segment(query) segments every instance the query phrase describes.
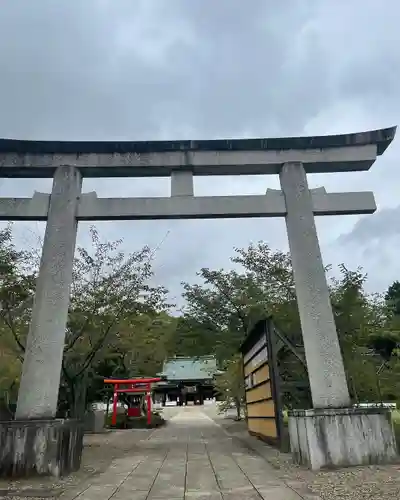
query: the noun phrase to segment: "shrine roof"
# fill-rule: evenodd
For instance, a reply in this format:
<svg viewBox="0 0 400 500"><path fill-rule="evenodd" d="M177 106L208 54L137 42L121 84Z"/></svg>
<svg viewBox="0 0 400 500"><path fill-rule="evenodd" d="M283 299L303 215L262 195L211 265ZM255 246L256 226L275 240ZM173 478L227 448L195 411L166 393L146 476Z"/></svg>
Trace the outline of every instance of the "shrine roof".
<svg viewBox="0 0 400 500"><path fill-rule="evenodd" d="M159 376L165 377L168 381L173 380L203 380L212 378L218 371L217 362L214 356L203 356L199 357L178 357L167 359L164 363L162 372Z"/></svg>

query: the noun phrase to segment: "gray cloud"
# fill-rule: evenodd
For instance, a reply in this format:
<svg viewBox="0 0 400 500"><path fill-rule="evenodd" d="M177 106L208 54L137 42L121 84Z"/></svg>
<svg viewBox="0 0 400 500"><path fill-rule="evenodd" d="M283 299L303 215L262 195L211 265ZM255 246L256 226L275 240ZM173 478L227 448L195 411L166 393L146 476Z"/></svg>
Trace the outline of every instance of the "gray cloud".
<svg viewBox="0 0 400 500"><path fill-rule="evenodd" d="M399 223L400 219L400 206L393 208L383 209L371 216L359 219L350 231L341 235L338 239L339 243L345 244L349 243L367 245L373 242L384 243L387 238L396 237L400 235L400 227Z"/></svg>
<svg viewBox="0 0 400 500"><path fill-rule="evenodd" d="M384 290L392 281L400 276L400 263L398 259L398 249L400 242L400 229L399 225L400 215L400 206L396 206L398 207L382 209L371 216L360 218L351 229L339 236L336 242L336 246L345 250L352 257L347 257L347 261L361 263L367 269L370 279L368 285L370 291Z"/></svg>
<svg viewBox="0 0 400 500"><path fill-rule="evenodd" d="M271 136L349 132L399 123L400 33L396 24L400 9L396 0L387 0L384 8L371 0L280 1L202 0L135 0L91 0L66 2L18 0L2 0L0 21L0 136L33 139L71 139L80 140L209 138L251 136ZM157 277L178 294L181 279L192 279L200 266L226 266L233 246L247 246L250 240L266 239L273 247L287 248L284 222L280 220L246 220L242 221L204 221L103 223L98 226L109 238L124 237L127 250L148 243L154 246L169 232L156 260ZM399 177L397 159L400 148L397 140L369 173L310 176L310 186L324 185L330 191L373 189L381 212L371 218L339 217L317 220L325 262L353 265L363 264L370 275L371 287L383 288L400 273L393 255L385 254L385 277L377 268L375 252L368 251L377 228L395 224L385 211L397 206ZM100 196L158 196L168 194L167 180L85 180L84 190L96 190ZM268 187L279 187L276 177L196 179L196 193L204 194L261 193ZM46 181L13 181L0 179L0 196L27 196L35 190L49 191L50 183ZM34 234L43 231L43 225L16 224L18 236L27 244L34 244ZM399 236L382 232L381 246ZM87 242L86 225L81 224L80 241Z"/></svg>

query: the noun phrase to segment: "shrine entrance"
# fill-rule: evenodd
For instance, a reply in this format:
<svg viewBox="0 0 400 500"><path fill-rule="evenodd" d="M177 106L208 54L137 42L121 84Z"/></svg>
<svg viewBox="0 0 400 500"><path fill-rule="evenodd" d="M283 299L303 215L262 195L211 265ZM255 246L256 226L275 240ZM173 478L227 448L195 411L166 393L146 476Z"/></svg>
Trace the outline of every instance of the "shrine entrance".
<svg viewBox="0 0 400 500"><path fill-rule="evenodd" d="M294 412L289 417L289 429L295 455L315 468L345 461L351 456L358 463L390 459L394 452L394 437L384 410L374 410L376 437L369 446L362 446L370 418L368 412L352 408L315 222L315 216L374 213L376 208L373 192L351 192L329 193L323 188L309 189L308 175L318 173L368 171L379 156L383 154L394 138L396 127L360 133L324 136L194 141L82 142L0 140L0 178L53 178L52 194L35 193L32 198L0 198L0 220L47 221L30 327L27 339L14 422L1 424L0 449L10 442L9 448L18 451L20 471L24 469L33 449L21 451L20 432L23 426L35 434L41 425L46 428L50 419L63 437L65 423L54 420L56 414L78 222L102 220L137 220L278 217L285 218L313 408ZM95 192L82 194L82 180L88 178L125 177L170 177L172 194L167 197L127 198L98 198ZM279 175L281 190L267 190L257 195L195 196L193 176L225 176L229 175ZM333 417L343 431L337 439L329 440L327 434ZM273 426L265 421L252 427L259 432ZM72 422L68 432L80 439L78 429ZM360 444L360 455L354 455L348 448L356 446ZM261 406L253 405L254 419ZM366 428L360 432L360 418ZM385 443L380 438L381 434L388 436ZM320 446L316 453L311 447ZM26 439L22 445L34 441Z"/></svg>

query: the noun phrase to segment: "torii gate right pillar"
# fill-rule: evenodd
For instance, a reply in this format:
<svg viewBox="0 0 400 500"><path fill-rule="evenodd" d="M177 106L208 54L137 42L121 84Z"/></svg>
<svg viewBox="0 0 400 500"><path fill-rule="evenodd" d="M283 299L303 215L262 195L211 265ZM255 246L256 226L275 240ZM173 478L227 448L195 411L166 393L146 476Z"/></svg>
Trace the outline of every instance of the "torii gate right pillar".
<svg viewBox="0 0 400 500"><path fill-rule="evenodd" d="M313 403L313 408L337 408L350 407L350 400L342 357L332 309L326 276L318 240L312 205L311 195L308 186L306 173L302 163L285 163L282 168L280 175L281 186L284 193L287 213L286 218L286 223L299 311Z"/></svg>
<svg viewBox="0 0 400 500"><path fill-rule="evenodd" d="M386 408L358 408L352 407L332 308L326 276L318 240L312 207L312 200L307 181L306 171L300 162L285 163L280 172L280 179L286 205L286 223L302 332L313 404L313 408L308 410L293 410L289 412L289 431L292 454L295 460L316 470L326 467L360 465L393 461L397 455L396 445L390 416Z"/></svg>

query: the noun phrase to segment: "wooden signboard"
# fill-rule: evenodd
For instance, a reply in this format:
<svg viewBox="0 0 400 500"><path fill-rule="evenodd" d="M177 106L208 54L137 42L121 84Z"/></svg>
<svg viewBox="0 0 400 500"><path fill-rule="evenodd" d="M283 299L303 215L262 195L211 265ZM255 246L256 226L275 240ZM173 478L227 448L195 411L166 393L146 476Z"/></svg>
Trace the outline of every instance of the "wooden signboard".
<svg viewBox="0 0 400 500"><path fill-rule="evenodd" d="M258 321L251 331L241 347L245 385L248 430L250 434L254 435L273 445L280 446L282 431L282 414L279 402L279 379L277 371L277 364L275 343L269 333L269 319Z"/></svg>

